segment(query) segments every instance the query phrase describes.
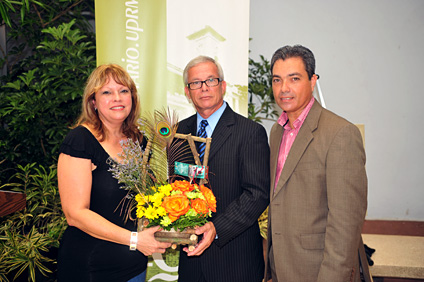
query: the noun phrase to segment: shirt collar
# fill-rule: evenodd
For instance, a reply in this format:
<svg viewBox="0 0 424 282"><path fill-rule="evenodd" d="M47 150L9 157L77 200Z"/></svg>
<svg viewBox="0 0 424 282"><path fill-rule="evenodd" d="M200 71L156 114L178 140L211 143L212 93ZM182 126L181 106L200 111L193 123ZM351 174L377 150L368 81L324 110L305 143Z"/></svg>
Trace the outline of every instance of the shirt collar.
<svg viewBox="0 0 424 282"><path fill-rule="evenodd" d="M293 123L293 127L296 129L302 125L312 106L315 100L313 96L305 108L300 115ZM291 129L290 125L288 123L288 118L287 113L283 111L279 118L277 122L285 129Z"/></svg>
<svg viewBox="0 0 424 282"><path fill-rule="evenodd" d="M208 125L211 129L211 133L210 135L208 131L208 136L211 136L215 128L225 109L227 105L228 104L224 101L223 100L223 105L210 116L206 119L208 121ZM204 121L204 118L199 115L201 114L197 113L197 129L199 129L200 124L203 119Z"/></svg>

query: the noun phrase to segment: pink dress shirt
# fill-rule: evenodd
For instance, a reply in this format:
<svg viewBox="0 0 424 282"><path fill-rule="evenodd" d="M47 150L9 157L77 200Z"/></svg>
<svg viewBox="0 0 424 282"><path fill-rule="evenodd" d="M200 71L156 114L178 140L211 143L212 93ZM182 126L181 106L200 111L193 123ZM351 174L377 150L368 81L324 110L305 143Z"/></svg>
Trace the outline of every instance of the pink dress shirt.
<svg viewBox="0 0 424 282"><path fill-rule="evenodd" d="M283 112L277 121L284 129L283 135L279 151L275 183L274 190L275 191L283 168L286 160L290 151L292 145L296 137L308 114L315 100L313 96L308 104L297 119L293 123L293 128L291 128L288 121L288 117L286 113L287 112Z"/></svg>

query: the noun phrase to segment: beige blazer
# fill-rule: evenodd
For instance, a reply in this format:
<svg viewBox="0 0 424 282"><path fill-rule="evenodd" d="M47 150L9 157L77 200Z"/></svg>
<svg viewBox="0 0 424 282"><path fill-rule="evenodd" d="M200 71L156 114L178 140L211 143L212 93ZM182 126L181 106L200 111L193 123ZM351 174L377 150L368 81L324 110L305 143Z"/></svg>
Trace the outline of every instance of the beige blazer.
<svg viewBox="0 0 424 282"><path fill-rule="evenodd" d="M356 126L322 107L315 101L291 148L275 191L274 186L279 149L284 129L277 122L271 130L270 137L271 156L270 161L271 182L268 233L267 263L265 277L269 277L273 272L273 282L306 282L313 281L330 282L359 281L359 268L358 249L362 227L367 207L367 178L365 168L365 154L360 132Z"/></svg>

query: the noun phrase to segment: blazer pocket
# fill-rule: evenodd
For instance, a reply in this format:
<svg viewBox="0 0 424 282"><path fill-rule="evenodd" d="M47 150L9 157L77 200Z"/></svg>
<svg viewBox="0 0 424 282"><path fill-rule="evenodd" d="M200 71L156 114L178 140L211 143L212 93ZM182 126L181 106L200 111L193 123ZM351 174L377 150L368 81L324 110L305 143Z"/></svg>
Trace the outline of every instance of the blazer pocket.
<svg viewBox="0 0 424 282"><path fill-rule="evenodd" d="M295 171L298 171L311 170L320 168L321 164L317 161L300 161L295 168L294 172Z"/></svg>
<svg viewBox="0 0 424 282"><path fill-rule="evenodd" d="M304 249L311 250L323 250L325 245L325 233L319 233L317 234L301 234L300 237L301 245Z"/></svg>

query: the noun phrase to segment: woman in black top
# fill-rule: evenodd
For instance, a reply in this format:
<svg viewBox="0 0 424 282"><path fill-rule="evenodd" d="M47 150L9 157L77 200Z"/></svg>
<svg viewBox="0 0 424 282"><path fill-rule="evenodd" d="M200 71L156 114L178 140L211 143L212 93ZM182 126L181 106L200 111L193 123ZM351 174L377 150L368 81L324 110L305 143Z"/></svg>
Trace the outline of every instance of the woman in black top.
<svg viewBox="0 0 424 282"><path fill-rule="evenodd" d="M126 71L120 65L101 65L94 70L88 79L83 98L82 112L75 128L69 132L60 149L58 164L58 182L62 206L69 226L65 232L60 246L58 260L58 281L82 282L109 281L113 282L144 281L148 255L157 252L163 253L170 244L158 242L154 238L154 233L159 227L149 228L137 233L135 224L132 220L125 221L125 210L122 206L122 202L127 194L120 186L109 170L108 157L120 162L119 153L122 151L120 141L128 139L138 140L142 138L135 124L140 112L136 86Z"/></svg>

